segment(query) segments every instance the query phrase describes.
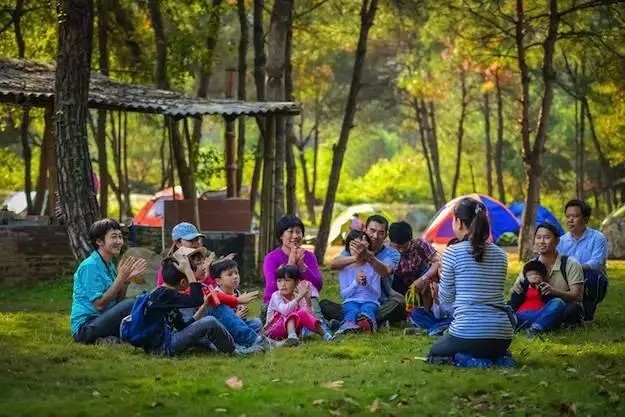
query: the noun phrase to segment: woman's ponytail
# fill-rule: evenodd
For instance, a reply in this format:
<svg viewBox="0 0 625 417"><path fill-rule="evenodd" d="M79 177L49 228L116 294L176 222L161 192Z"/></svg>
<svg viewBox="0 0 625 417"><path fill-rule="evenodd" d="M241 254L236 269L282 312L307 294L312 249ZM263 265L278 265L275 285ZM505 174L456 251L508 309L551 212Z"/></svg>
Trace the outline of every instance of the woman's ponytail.
<svg viewBox="0 0 625 417"><path fill-rule="evenodd" d="M490 236L490 226L485 205L477 200L468 197L462 199L455 208L455 215L469 230L469 234L467 237L471 244L472 248L471 254L478 263L483 260L487 242Z"/></svg>

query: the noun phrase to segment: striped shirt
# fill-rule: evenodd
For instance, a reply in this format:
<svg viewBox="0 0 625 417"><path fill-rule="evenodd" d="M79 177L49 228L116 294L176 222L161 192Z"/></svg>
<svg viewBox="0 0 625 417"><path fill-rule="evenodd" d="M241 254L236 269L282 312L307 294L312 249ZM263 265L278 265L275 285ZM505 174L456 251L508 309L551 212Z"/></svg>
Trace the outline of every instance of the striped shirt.
<svg viewBox="0 0 625 417"><path fill-rule="evenodd" d="M471 254L472 248L470 242L464 241L446 248L442 258L439 289L439 299L441 303L453 303L454 309L454 317L448 331L451 335L459 338L474 339L511 339L513 332L512 326L507 314L503 309L505 305L503 295L508 263L507 254L495 244L487 243L482 262L477 262Z"/></svg>

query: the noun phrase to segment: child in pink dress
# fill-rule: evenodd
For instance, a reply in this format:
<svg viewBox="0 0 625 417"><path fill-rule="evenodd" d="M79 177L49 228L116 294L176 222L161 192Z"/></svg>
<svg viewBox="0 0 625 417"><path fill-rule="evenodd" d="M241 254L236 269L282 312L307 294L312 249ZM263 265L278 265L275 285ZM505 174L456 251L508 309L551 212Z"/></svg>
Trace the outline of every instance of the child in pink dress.
<svg viewBox="0 0 625 417"><path fill-rule="evenodd" d="M308 281L300 281L300 271L296 265L284 265L279 268L276 274L278 290L273 293L268 304L266 323L264 330L265 336L275 340L284 340L284 346L299 346L301 332L305 328L322 336L326 341L333 338L332 334L323 330L320 320L314 316L310 297L311 285Z"/></svg>

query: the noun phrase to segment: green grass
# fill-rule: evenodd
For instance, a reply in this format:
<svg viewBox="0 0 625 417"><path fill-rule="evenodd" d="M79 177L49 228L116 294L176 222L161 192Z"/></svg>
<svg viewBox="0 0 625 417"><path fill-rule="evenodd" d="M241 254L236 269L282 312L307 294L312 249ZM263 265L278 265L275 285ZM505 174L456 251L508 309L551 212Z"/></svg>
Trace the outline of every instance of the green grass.
<svg viewBox="0 0 625 417"><path fill-rule="evenodd" d="M419 358L426 355L432 340L424 336L404 336L400 328L370 336L356 335L335 343L312 340L295 349L282 348L263 355L241 358L192 353L177 359L153 358L128 346L84 346L73 343L68 332L68 311L71 295L71 282L42 283L34 287L3 288L0 299L0 416L200 416L211 415L244 416L333 415L440 416L508 415L512 416L563 415L622 416L625 410L625 322L623 302L625 298L625 262L610 262L611 283L608 296L600 307L596 321L585 328L553 334L543 339L528 340L523 335L515 338L511 351L520 364L515 370L472 370L424 364ZM224 381L232 376L240 378L244 384L241 390L228 389ZM343 380L343 388L325 388L324 383ZM324 293L336 295L336 287L329 284ZM518 270L518 264L513 262L512 274Z"/></svg>

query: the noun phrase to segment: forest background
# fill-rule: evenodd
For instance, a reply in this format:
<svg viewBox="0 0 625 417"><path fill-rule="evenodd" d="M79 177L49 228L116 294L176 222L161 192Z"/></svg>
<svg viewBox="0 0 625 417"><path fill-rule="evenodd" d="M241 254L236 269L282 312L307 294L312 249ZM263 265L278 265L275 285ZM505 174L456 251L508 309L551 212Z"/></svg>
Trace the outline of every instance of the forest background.
<svg viewBox="0 0 625 417"><path fill-rule="evenodd" d="M302 114L287 121L287 158L295 175L287 175L287 211L295 206L307 224L319 224L319 206L327 197L331 170L354 76L354 62L366 12L373 12L355 112L336 193L336 202L345 205L363 202L392 203L431 203L437 208L454 196L476 191L491 195L506 203L527 199L530 170L539 180L539 202L560 215L563 202L576 195L591 200L598 220L623 203L625 190L625 5L618 1L540 1L384 0L380 1L300 0L253 1L245 0L180 1L156 0L97 0L91 69L125 82L166 87L192 95L223 98L227 68L239 70L237 97L249 100L259 99L257 78L260 52L269 46L272 22L276 21L276 10L286 6L287 47L286 68L287 97L302 103ZM172 160L162 118L146 114L91 111L88 132L92 165L98 174L105 167L108 175L100 201L101 214L127 219L139 208L130 194L150 194L169 185ZM0 191L35 189L41 162L44 110L4 105L0 106ZM54 63L57 55L57 10L45 0L0 0L0 56ZM200 192L224 187L223 120L207 118L190 126L198 143L196 184ZM242 188L252 183L258 153L259 135L255 120L247 120L238 131ZM550 91L553 99L545 121L541 117ZM553 6L557 7L557 27L553 20ZM265 65L271 69L271 52ZM102 159L102 142L108 151Z"/></svg>

